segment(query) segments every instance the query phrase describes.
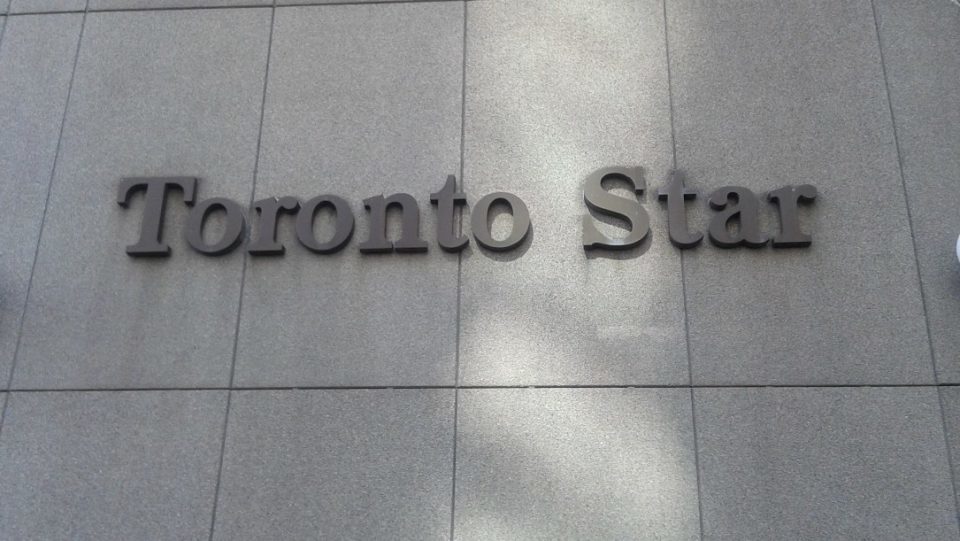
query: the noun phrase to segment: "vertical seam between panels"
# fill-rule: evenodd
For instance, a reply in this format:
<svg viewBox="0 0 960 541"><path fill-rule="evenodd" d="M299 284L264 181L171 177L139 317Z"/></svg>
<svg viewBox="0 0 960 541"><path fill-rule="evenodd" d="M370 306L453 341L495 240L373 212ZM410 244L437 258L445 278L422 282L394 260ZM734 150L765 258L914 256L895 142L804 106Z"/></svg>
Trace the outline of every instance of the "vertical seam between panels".
<svg viewBox="0 0 960 541"><path fill-rule="evenodd" d="M914 256L917 283L920 294L921 304L924 315L924 321L928 348L933 371L934 383L938 385L939 380L936 368L936 363L928 317L924 290L921 275L920 266L909 196L906 184L901 154L901 150L887 72L880 33L878 16L873 0L870 0L875 26L879 57L884 85L884 89L887 102L897 159L898 168L904 199L910 235Z"/></svg>
<svg viewBox="0 0 960 541"><path fill-rule="evenodd" d="M955 526L960 526L956 519L960 513L960 501L957 494L957 483L952 455L949 443L946 418L937 368L936 356L932 338L925 292L922 279L921 266L914 227L909 195L905 177L899 136L884 52L878 12L874 0L870 0L870 5L872 12L877 41L878 53L896 153L898 169L901 182L906 210L916 269L916 275L923 313L928 349L930 357L940 410L941 426L944 442L954 501L954 508Z"/></svg>
<svg viewBox="0 0 960 541"><path fill-rule="evenodd" d="M3 17L3 21L0 25L0 58L2 58L3 38L5 34L5 30L9 15L6 11ZM9 399L9 392L8 392L4 394L3 404L0 407L0 432L2 432L2 428L8 401ZM25 310L26 304L25 302L20 313L20 325L17 337L17 342L19 342L19 332L22 331L22 322ZM4 390L9 391L9 373L8 376L8 381ZM18 345L15 343L14 356L15 358ZM12 372L12 360L10 372ZM9 11L9 4L7 7L7 11Z"/></svg>
<svg viewBox="0 0 960 541"><path fill-rule="evenodd" d="M458 416L459 409L461 329L462 273L463 250L458 251L457 268L456 334L455 339L455 376L452 461L451 497L449 534L451 541L454 539L456 499L457 461ZM465 124L466 70L467 26L468 1L464 0L462 4L463 10L461 72L461 90L460 163L460 191L465 193L464 170L465 140L464 142ZM462 235L465 209L461 208L459 219L459 228Z"/></svg>
<svg viewBox="0 0 960 541"><path fill-rule="evenodd" d="M680 267L686 352L688 369L688 375L691 421L693 436L694 463L696 480L698 521L700 538L704 537L703 523L701 475L699 461L698 436L696 418L695 395L693 387L693 372L690 342L689 319L684 260L684 250L680 250ZM667 13L667 0L662 0L662 6L666 72L667 76L668 96L673 171L677 171L677 156L676 135L674 119L673 86L669 42L669 27Z"/></svg>
<svg viewBox="0 0 960 541"><path fill-rule="evenodd" d="M214 490L214 499L210 522L209 539L212 540L214 535L222 476L227 434L227 430L230 414L233 391L236 361L247 264L250 255L245 252L241 254L242 261L241 265L240 286L231 361L226 405L222 430L221 446L217 473ZM259 170L262 137L271 54L276 11L276 0L270 8L270 26L268 34L267 53L266 58L257 141L255 151L255 159L248 208L251 208L256 191L256 183Z"/></svg>
<svg viewBox="0 0 960 541"><path fill-rule="evenodd" d="M4 401L3 408L0 412L0 432L2 430L7 408L9 394L18 360L27 310L32 289L43 232L45 227L48 208L58 165L65 126L74 84L76 71L86 23L87 14L86 7L81 17L81 25L76 44L69 82L61 119L53 163L50 171L42 214L30 271L27 288L21 311L13 357L6 383L7 397ZM3 30L5 36L5 19Z"/></svg>

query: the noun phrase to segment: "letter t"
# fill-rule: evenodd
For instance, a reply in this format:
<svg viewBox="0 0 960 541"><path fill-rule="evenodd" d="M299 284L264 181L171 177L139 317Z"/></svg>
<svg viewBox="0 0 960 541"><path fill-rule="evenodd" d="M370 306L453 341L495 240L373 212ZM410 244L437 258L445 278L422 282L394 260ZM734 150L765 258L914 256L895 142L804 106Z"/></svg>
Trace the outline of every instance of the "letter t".
<svg viewBox="0 0 960 541"><path fill-rule="evenodd" d="M117 202L121 207L128 207L131 196L134 192L145 190L145 206L142 217L139 241L132 245L127 246L126 253L132 257L157 256L164 257L170 255L170 247L162 241L163 216L165 211L166 195L168 188L179 188L183 193L183 198L185 205L192 206L195 200L197 179L190 177L169 177L161 178L136 177L124 178L120 183Z"/></svg>
<svg viewBox="0 0 960 541"><path fill-rule="evenodd" d="M689 190L684 187L684 175L678 171L673 171L667 185L658 189L658 198L667 203L669 237L672 243L679 248L684 249L695 247L702 239L704 235L699 232L689 233L685 205L685 200L697 198L697 190Z"/></svg>
<svg viewBox="0 0 960 541"><path fill-rule="evenodd" d="M448 252L457 252L465 248L469 241L466 236L457 235L454 226L455 208L465 203L466 199L464 194L456 191L456 183L454 175L449 175L443 188L430 196L430 201L437 205L438 219L437 229L438 243L442 249Z"/></svg>

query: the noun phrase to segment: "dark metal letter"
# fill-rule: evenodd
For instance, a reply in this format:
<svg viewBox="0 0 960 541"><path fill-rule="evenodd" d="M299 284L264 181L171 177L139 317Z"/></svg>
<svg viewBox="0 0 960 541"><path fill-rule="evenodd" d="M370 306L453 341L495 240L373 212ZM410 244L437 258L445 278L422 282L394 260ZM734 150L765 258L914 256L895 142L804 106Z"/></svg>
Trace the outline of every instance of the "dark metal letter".
<svg viewBox="0 0 960 541"><path fill-rule="evenodd" d="M410 194L398 193L386 198L380 195L364 199L365 208L369 209L370 227L368 240L360 243L359 248L361 252L366 253L389 252L394 250L398 252L426 252L429 245L419 237L419 207L416 201ZM388 207L395 205L401 207L402 219L402 225L401 238L395 242L389 241L386 237L386 216Z"/></svg>
<svg viewBox="0 0 960 541"><path fill-rule="evenodd" d="M282 255L285 250L284 246L276 240L276 230L279 212L296 213L299 207L299 200L293 197L271 197L254 202L253 207L259 214L257 239L248 244L247 251L254 255Z"/></svg>
<svg viewBox="0 0 960 541"><path fill-rule="evenodd" d="M709 224L708 233L711 242L720 248L730 248L742 245L755 248L761 247L767 243L768 239L759 229L759 203L755 194L747 188L732 186L724 186L713 192L710 197L709 204L713 209L721 211L714 216ZM739 222L739 230L735 235L728 232L727 225L733 218ZM731 204L730 198L735 200L735 204Z"/></svg>
<svg viewBox="0 0 960 541"><path fill-rule="evenodd" d="M437 229L438 243L443 250L450 252L457 252L465 248L470 240L466 236L457 234L454 227L455 207L465 204L466 198L464 193L456 191L456 181L454 175L449 175L443 188L430 196L432 202L437 205L438 220Z"/></svg>
<svg viewBox="0 0 960 541"><path fill-rule="evenodd" d="M215 197L201 201L191 211L188 217L186 231L186 239L192 248L201 253L208 255L222 255L229 252L240 243L245 223L243 212L238 204L226 198ZM210 246L203 239L203 227L209 214L216 210L223 210L225 214L225 230L220 240Z"/></svg>
<svg viewBox="0 0 960 541"><path fill-rule="evenodd" d="M473 236L479 245L493 251L506 251L516 247L524 240L528 233L531 225L529 213L523 201L513 194L502 192L496 192L482 197L473 207L471 214L471 225ZM494 239L488 226L489 211L491 206L498 201L504 202L510 207L513 220L512 230L508 237L502 240Z"/></svg>
<svg viewBox="0 0 960 541"><path fill-rule="evenodd" d="M596 228L590 215L583 215L583 244L585 249L605 248L616 249L627 249L637 245L649 234L649 217L639 202L612 194L603 189L602 184L604 180L617 179L630 183L635 193L641 196L646 187L641 168L607 168L592 174L585 182L583 193L584 201L590 209L607 215L626 220L630 223L630 233L624 238L612 239L605 236Z"/></svg>
<svg viewBox="0 0 960 541"><path fill-rule="evenodd" d="M146 192L144 197L145 205L141 223L140 236L137 243L126 247L126 254L136 257L149 256L170 256L170 247L162 241L163 218L165 213L166 193L168 188L179 188L183 193L184 203L189 206L193 205L195 199L197 179L190 177L171 177L163 178L136 177L124 178L120 183L117 201L120 206L127 208L132 194L142 189Z"/></svg>
<svg viewBox="0 0 960 541"><path fill-rule="evenodd" d="M799 203L810 203L817 197L817 191L815 187L808 184L797 186L788 186L769 192L767 198L777 204L780 220L780 234L774 237L772 243L773 247L805 247L810 245L812 241L811 236L802 232L800 228L798 207Z"/></svg>
<svg viewBox="0 0 960 541"><path fill-rule="evenodd" d="M690 233L688 226L685 201L695 199L699 193L695 190L687 189L684 185L684 174L679 171L673 171L667 184L658 190L658 197L661 201L665 201L667 206L669 238L674 245L681 249L686 249L694 247L702 241L704 235L700 232Z"/></svg>
<svg viewBox="0 0 960 541"><path fill-rule="evenodd" d="M354 217L349 205L344 199L333 195L320 195L308 201L302 205L296 220L296 232L297 238L302 245L313 252L324 254L334 253L342 248L351 238L354 228ZM321 243L317 241L314 235L314 221L317 213L323 206L329 206L334 209L336 216L335 233L329 241Z"/></svg>

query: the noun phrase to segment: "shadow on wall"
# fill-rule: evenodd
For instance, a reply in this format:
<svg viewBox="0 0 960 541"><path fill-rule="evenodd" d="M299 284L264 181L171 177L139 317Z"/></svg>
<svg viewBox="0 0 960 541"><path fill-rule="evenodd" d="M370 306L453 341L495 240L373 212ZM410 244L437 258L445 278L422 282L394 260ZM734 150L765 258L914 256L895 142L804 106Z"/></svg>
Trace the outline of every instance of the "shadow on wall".
<svg viewBox="0 0 960 541"><path fill-rule="evenodd" d="M696 472L689 389L467 389L461 391L458 429L455 537L469 539L585 537L635 538L638 534L657 535L670 531L680 537L696 538L699 531Z"/></svg>
<svg viewBox="0 0 960 541"><path fill-rule="evenodd" d="M688 382L683 336L680 255L667 241L661 208L648 187L663 181L671 160L669 113L664 65L653 71L654 84L644 79L647 67L666 60L637 54L636 37L624 38L624 15L646 25L662 43L662 19L647 21L638 4L608 3L554 6L544 1L509 6L468 5L468 20L477 23L468 30L463 189L475 197L498 189L514 193L528 203L535 232L515 251L500 255L472 246L462 253L460 383L585 385ZM462 389L459 394L455 534L458 539L592 537L630 538L674 534L691 539L699 535L698 499L689 389L522 388L518 389ZM651 216L651 232L640 245L628 251L583 251L581 217L589 214L603 234L624 237L623 222L588 211L583 200L583 182L595 169L619 165L650 167L647 189L640 201ZM510 220L492 212L488 222L497 238L505 237ZM624 181L604 186L619 196L636 197ZM619 68L636 65L639 76Z"/></svg>

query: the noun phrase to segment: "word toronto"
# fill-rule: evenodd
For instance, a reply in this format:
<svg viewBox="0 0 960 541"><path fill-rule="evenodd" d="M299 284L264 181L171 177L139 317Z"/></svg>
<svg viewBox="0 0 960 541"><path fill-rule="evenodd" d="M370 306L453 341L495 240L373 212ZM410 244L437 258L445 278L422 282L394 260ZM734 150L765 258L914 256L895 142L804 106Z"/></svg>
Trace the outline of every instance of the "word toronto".
<svg viewBox="0 0 960 541"><path fill-rule="evenodd" d="M163 226L168 193L172 190L182 190L184 204L190 207L185 232L186 241L195 250L206 255L223 255L235 249L243 239L246 228L245 214L239 204L229 199L217 197L196 201L198 179L191 177L135 177L121 180L117 202L127 208L136 192L144 191L144 201L139 240L125 249L129 256L169 256L170 248L163 240ZM294 215L296 238L304 248L322 255L340 251L352 238L355 222L349 203L338 196L326 194L304 201L290 196L265 198L254 202L251 207L259 216L254 237L245 248L252 255L280 255L286 248L277 239L277 226L282 214ZM614 167L597 171L586 180L583 191L585 205L594 211L624 221L630 228L624 237L610 238L600 232L589 214L583 216L583 245L585 249L628 249L641 243L650 233L649 215L637 199L619 196L604 188L604 181L620 181L629 184L637 195L641 197L646 188L641 168ZM415 198L406 192L388 196L378 195L362 200L368 212L369 237L357 246L362 253L406 252L426 252L429 245L420 236L420 208ZM762 247L771 240L759 229L760 198L746 187L725 186L713 191L708 198L709 205L715 212L708 226L707 235L712 244L721 248ZM473 204L470 212L471 235L481 247L494 251L512 250L522 243L531 229L530 214L524 202L513 194L499 192L485 195ZM777 207L781 229L772 239L772 245L779 248L809 246L813 239L800 228L799 206L814 201L818 193L814 186L806 184L797 186L788 185L766 193L766 199ZM669 238L681 250L697 246L705 235L689 230L685 203L696 198L699 193L686 187L682 173L673 172L666 185L658 189L657 196L666 206ZM466 194L457 191L455 178L451 175L440 190L430 195L430 202L437 207L437 243L444 251L457 252L469 245L469 239L456 231L457 209L467 203ZM512 229L504 239L494 238L489 221L491 209L496 205L506 206L512 216ZM324 209L333 211L335 218L332 235L321 241L315 235L315 221L318 213ZM216 242L206 241L203 234L207 219L216 212L223 215L223 231ZM399 210L401 227L398 241L387 239L387 214L390 209Z"/></svg>

